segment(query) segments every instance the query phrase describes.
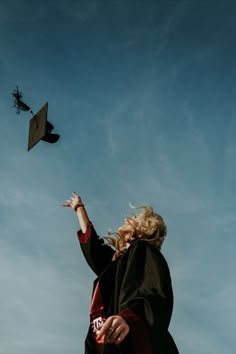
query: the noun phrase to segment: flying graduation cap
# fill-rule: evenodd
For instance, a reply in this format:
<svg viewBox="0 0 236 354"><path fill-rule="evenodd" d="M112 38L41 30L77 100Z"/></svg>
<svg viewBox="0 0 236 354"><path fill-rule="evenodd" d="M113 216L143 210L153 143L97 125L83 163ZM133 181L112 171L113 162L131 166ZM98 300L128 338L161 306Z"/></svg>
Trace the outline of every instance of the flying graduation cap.
<svg viewBox="0 0 236 354"><path fill-rule="evenodd" d="M30 107L26 103L22 101L23 95L19 90L17 86L16 89L12 93L14 102L14 106L16 109L17 114L20 114L20 111L26 111L30 112L33 116L30 121L29 124L28 148L28 151L34 146L41 140L51 144L56 143L59 139L61 135L52 133L54 126L47 120L48 108L48 103L45 104L35 115Z"/></svg>

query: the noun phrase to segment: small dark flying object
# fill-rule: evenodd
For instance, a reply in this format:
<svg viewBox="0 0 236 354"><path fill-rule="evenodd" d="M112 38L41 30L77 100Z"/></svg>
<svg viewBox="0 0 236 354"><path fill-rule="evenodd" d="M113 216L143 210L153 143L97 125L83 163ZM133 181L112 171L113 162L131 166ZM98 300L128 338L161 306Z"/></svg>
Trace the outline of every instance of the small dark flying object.
<svg viewBox="0 0 236 354"><path fill-rule="evenodd" d="M59 139L61 135L52 133L54 126L47 120L48 106L47 102L35 115L30 107L26 103L22 101L23 95L19 90L18 85L12 93L14 101L14 106L17 110L17 115L21 111L25 111L30 112L33 116L30 121L29 124L28 150L28 151L34 146L41 140L51 144L56 143Z"/></svg>
<svg viewBox="0 0 236 354"><path fill-rule="evenodd" d="M21 91L20 93L18 86L16 86L16 89L12 92L13 98L13 107L17 108L16 109L17 114L20 114L20 111L28 111L33 114L33 112L29 106L25 103L22 101L23 95Z"/></svg>

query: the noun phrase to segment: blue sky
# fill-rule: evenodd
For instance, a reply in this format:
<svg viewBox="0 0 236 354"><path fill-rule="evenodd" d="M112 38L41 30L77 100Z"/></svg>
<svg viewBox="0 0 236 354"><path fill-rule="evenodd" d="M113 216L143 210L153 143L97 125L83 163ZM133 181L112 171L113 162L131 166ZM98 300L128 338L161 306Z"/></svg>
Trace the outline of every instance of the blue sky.
<svg viewBox="0 0 236 354"><path fill-rule="evenodd" d="M89 322L88 311L94 275L83 259L76 236L78 225L74 212L60 206L73 191L79 193L84 201L91 219L100 235L105 235L109 228L116 230L130 210L128 204L151 204L164 218L168 226L168 236L162 249L171 269L175 299L175 305L170 330L182 354L234 354L236 347L235 333L236 291L234 271L236 264L234 255L236 226L235 178L236 128L235 112L236 76L235 64L236 4L232 1L192 1L86 0L2 1L0 5L0 111L1 119L0 160L1 164L0 203L0 314L0 354L83 354L83 343ZM29 115L22 112L18 117L12 107L11 92L17 84L23 92L25 101L36 111L49 101L48 119L55 125L55 131L61 134L61 139L53 146L42 141L27 153Z"/></svg>

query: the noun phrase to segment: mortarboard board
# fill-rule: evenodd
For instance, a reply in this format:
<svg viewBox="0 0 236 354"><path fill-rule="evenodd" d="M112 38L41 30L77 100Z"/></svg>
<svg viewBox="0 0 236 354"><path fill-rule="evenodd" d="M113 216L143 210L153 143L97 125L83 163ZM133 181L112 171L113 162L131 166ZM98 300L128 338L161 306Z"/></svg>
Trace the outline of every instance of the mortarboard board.
<svg viewBox="0 0 236 354"><path fill-rule="evenodd" d="M47 121L48 106L47 102L33 117L30 121L29 124L29 130L28 147L28 151L34 146L41 140L43 140L49 143L53 143L57 142L60 136L60 135L56 134L52 134L51 132L54 128L52 124L51 123Z"/></svg>

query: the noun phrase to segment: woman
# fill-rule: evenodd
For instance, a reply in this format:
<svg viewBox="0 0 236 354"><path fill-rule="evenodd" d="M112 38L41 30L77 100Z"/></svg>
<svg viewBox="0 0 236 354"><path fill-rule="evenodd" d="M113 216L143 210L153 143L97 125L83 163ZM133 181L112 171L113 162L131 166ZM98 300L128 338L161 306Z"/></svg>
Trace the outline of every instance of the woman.
<svg viewBox="0 0 236 354"><path fill-rule="evenodd" d="M170 273L167 263L160 250L166 235L166 226L161 216L155 213L151 207L138 207L143 209L143 213L135 214L130 218L125 219L124 225L120 227L117 233L112 233L103 239L99 238L86 212L85 206L79 196L74 191L71 197L62 205L72 208L77 214L81 229L78 233L78 237L82 251L89 265L96 274L97 278L94 283L93 294L90 309L90 318L91 322L85 342L85 354L178 354L177 348L168 330L173 307L173 297Z"/></svg>

